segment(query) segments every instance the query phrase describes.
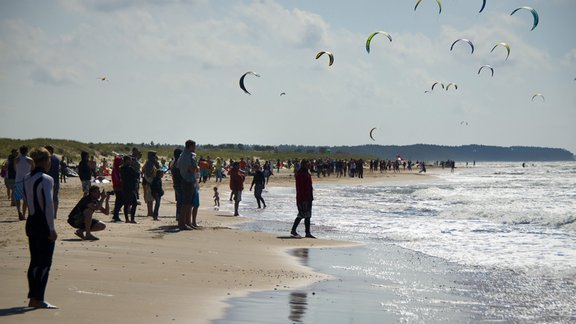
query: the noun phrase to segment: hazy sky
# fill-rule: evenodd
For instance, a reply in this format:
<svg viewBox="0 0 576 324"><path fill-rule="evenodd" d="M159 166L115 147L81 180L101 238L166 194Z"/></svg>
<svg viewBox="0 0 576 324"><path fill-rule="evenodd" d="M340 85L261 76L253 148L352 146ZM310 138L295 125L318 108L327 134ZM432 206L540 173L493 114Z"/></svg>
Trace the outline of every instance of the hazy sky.
<svg viewBox="0 0 576 324"><path fill-rule="evenodd" d="M415 12L413 0L334 1L322 0L227 1L221 0L54 0L50 1L0 0L0 137L21 138L49 137L94 142L147 142L179 144L190 138L201 144L241 143L248 144L356 145L361 144L403 145L407 144L541 146L565 148L576 154L576 0L488 0L483 13L479 13L483 0L443 0L441 15L435 0L423 0ZM532 13L523 9L511 16L511 11L524 5L537 9L541 20L534 31ZM425 93L435 81L456 83L459 87ZM373 38L369 55L364 47L368 36L377 30L390 33L392 42L381 34ZM239 78L249 70L262 76L247 75L246 86L252 95L245 94L239 87ZM330 67L326 56L314 59L319 51L332 51L335 61ZM459 38L471 39L476 49L472 55L468 43L459 42L450 50L452 43ZM491 48L502 41L512 48L507 61L505 47ZM487 68L478 76L478 69L487 63L495 69L493 78ZM374 127L374 142L368 132ZM531 98L539 92L543 97Z"/></svg>

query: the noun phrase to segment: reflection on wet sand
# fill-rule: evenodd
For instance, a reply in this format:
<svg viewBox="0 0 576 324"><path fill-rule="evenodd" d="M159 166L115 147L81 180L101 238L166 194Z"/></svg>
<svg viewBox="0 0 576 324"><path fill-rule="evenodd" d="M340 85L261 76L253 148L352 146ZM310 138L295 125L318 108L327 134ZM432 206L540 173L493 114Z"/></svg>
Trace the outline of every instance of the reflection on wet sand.
<svg viewBox="0 0 576 324"><path fill-rule="evenodd" d="M299 261L301 261L303 265L308 266L308 260L309 252L309 248L297 248L292 251L293 255L299 258Z"/></svg>
<svg viewBox="0 0 576 324"><path fill-rule="evenodd" d="M290 310L289 319L294 322L298 323L302 323L305 313L307 309L307 293L303 291L295 291L290 293L289 300L289 306ZM303 265L308 266L309 248L299 248L292 251L293 255L296 256Z"/></svg>
<svg viewBox="0 0 576 324"><path fill-rule="evenodd" d="M303 318L305 314L307 307L307 296L306 292L300 291L295 291L290 294L289 302L290 310L289 318L290 320L298 323L302 323Z"/></svg>

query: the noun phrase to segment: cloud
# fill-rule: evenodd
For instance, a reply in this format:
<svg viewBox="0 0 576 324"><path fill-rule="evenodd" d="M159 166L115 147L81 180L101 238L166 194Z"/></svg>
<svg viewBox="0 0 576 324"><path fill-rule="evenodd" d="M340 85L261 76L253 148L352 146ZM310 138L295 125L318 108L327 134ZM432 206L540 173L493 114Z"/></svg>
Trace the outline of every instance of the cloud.
<svg viewBox="0 0 576 324"><path fill-rule="evenodd" d="M0 23L0 51L2 54L0 57L0 68L5 71L9 71L15 79L20 75L28 75L34 82L55 85L62 85L76 82L78 74L77 69L73 66L65 62L67 58L65 53L62 49L64 45L68 40L50 35L40 29L20 20L8 20Z"/></svg>
<svg viewBox="0 0 576 324"><path fill-rule="evenodd" d="M562 64L563 65L567 67L572 67L576 66L576 49L571 49L570 51L564 54L561 62Z"/></svg>
<svg viewBox="0 0 576 324"><path fill-rule="evenodd" d="M74 69L68 68L51 67L43 66L38 65L34 68L30 75L32 80L38 83L59 86L70 84L77 82L78 78L78 74Z"/></svg>
<svg viewBox="0 0 576 324"><path fill-rule="evenodd" d="M236 11L239 17L253 27L253 33L265 32L272 37L267 40L276 44L283 43L287 43L293 46L308 48L316 48L320 46L325 46L328 41L329 26L320 15L309 12L296 8L289 10L272 1L257 1L247 5L236 6Z"/></svg>
<svg viewBox="0 0 576 324"><path fill-rule="evenodd" d="M149 6L154 6L159 7L164 6L187 5L185 4L194 5L208 3L208 0L83 0L79 1L75 0L60 0L60 4L65 8L75 11L94 11L107 13Z"/></svg>

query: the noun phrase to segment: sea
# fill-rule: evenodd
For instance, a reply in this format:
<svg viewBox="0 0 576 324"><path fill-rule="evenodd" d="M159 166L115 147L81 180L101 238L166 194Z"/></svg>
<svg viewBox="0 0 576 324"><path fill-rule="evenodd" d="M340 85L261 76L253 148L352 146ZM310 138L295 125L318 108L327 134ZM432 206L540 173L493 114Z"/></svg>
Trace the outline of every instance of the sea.
<svg viewBox="0 0 576 324"><path fill-rule="evenodd" d="M321 238L359 242L361 246L346 248L325 248L297 249L292 252L303 264L335 278L309 286L252 293L245 297L232 299L224 317L213 323L230 323L576 323L576 161L562 162L488 162L457 166L454 170L437 168L421 180L372 181L353 185L315 182L312 227L315 235ZM246 191L240 210L255 220L240 226L247 230L275 233L280 238L287 236L295 215L295 190L291 187L268 187L263 195L269 207L257 210L255 200Z"/></svg>

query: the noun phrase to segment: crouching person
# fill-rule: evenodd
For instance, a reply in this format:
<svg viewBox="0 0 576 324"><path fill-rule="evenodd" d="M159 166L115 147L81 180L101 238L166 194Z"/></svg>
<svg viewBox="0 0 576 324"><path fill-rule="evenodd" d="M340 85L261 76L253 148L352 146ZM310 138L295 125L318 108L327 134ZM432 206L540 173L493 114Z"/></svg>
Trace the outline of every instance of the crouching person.
<svg viewBox="0 0 576 324"><path fill-rule="evenodd" d="M93 217L94 212L99 211L106 215L109 215L109 202L110 194L105 193L104 191L100 192L100 188L97 186L91 186L87 195L80 199L80 200L72 210L69 215L68 222L71 226L77 229L75 235L84 240L99 240L96 236L92 235L92 232L104 230L106 225Z"/></svg>

